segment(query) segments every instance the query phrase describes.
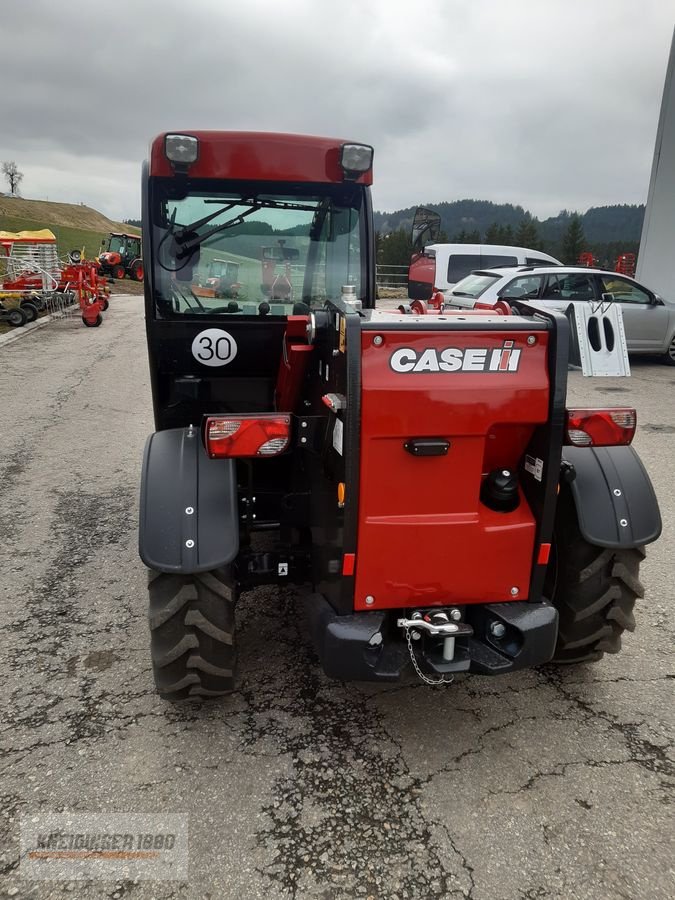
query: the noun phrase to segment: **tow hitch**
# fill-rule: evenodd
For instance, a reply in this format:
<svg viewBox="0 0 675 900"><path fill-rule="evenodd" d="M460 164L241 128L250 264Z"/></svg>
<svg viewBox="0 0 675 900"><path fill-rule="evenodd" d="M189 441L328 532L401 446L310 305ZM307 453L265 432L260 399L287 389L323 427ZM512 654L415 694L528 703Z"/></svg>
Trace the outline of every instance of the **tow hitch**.
<svg viewBox="0 0 675 900"><path fill-rule="evenodd" d="M413 641L419 641L424 633L429 637L442 639L441 659L432 659L439 654L433 652L433 645L425 652L425 657L436 671L442 670L445 664L453 663L455 659L455 642L457 637L469 637L473 635L473 628L461 620L461 611L453 607L449 614L443 611L427 613L416 611L411 614L411 618L397 618L397 626L404 629L412 664L418 676L426 683L431 685L450 684L454 679L453 675L440 674L440 678L431 678L421 671L413 645Z"/></svg>

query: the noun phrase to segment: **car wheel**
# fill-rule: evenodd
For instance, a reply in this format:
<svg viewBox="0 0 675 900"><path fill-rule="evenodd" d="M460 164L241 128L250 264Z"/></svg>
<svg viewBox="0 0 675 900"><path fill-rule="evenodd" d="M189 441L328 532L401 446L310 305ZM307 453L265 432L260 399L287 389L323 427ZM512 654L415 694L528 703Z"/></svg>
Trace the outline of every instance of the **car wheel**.
<svg viewBox="0 0 675 900"><path fill-rule="evenodd" d="M667 350L663 357L663 360L666 364L675 366L675 335L673 335Z"/></svg>

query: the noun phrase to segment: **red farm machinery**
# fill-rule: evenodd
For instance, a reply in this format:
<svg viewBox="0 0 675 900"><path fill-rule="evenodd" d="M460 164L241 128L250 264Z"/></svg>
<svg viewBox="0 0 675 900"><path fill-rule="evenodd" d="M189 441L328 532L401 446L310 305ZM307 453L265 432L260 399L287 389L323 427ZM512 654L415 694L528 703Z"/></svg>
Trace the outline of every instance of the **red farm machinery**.
<svg viewBox="0 0 675 900"><path fill-rule="evenodd" d="M457 673L499 674L543 664L592 661L619 650L623 631L633 629L643 547L661 534L660 516L652 485L631 443L636 424L635 409L570 407L567 401L568 361L577 357L587 374L626 374L616 307L577 318L525 301L467 310L443 310L442 303L404 310L375 308L375 242L371 198L373 148L359 143L296 135L206 131L162 134L153 141L143 175L146 328L156 431L148 438L142 467L139 550L149 572L151 657L157 690L169 700L224 695L236 686L236 609L240 594L262 584L301 586L311 633L324 671L336 679L392 682L410 674L430 684L449 683ZM236 297L206 296L195 291L215 259L238 259ZM428 218L415 223L417 240L436 226Z"/></svg>
<svg viewBox="0 0 675 900"><path fill-rule="evenodd" d="M111 232L101 245L101 250L97 259L101 276L109 276L116 280L122 280L127 276L133 280L141 282L144 276L141 242L141 237L137 234Z"/></svg>
<svg viewBox="0 0 675 900"><path fill-rule="evenodd" d="M36 319L41 311L70 308L74 303L79 305L82 321L86 326L95 327L102 323L102 313L109 307L109 289L101 277L96 263L85 259L80 250L71 251L66 260L59 259L55 234L47 229L36 231L0 232L0 297L2 308L0 314L7 313L14 316L15 321L9 320L11 324L22 325Z"/></svg>

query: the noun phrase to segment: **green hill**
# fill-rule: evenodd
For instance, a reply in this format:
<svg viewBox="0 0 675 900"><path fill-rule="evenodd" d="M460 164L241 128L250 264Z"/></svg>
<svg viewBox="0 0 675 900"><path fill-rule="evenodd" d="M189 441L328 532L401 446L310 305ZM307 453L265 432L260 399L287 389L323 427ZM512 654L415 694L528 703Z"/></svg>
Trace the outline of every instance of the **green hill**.
<svg viewBox="0 0 675 900"><path fill-rule="evenodd" d="M140 233L139 228L111 220L93 208L83 205L31 200L20 198L0 196L0 230L15 232L25 230L38 230L47 227L56 235L60 256L72 249L80 249L84 247L88 257L93 257L99 252L101 239L111 231L124 231L135 234Z"/></svg>

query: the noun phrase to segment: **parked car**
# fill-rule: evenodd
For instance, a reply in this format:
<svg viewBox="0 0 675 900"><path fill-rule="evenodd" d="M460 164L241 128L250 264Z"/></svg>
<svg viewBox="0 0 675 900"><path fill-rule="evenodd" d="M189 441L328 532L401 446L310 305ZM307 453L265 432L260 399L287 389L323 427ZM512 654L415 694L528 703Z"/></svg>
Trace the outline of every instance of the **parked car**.
<svg viewBox="0 0 675 900"><path fill-rule="evenodd" d="M659 354L669 365L675 365L675 302L661 297L631 278L611 271L578 267L553 267L539 268L527 267L507 267L475 271L459 282L449 291L444 292L446 303L454 307L471 307L478 300L482 303L492 303L501 298L507 301L516 299L544 301L563 311L572 303L610 301L621 304L628 351L633 354Z"/></svg>
<svg viewBox="0 0 675 900"><path fill-rule="evenodd" d="M502 245L480 244L431 243L413 254L409 268L408 292L411 299L430 299L433 288L443 291L448 290L476 269L522 265L543 266L562 265L555 258L545 253L527 248Z"/></svg>

